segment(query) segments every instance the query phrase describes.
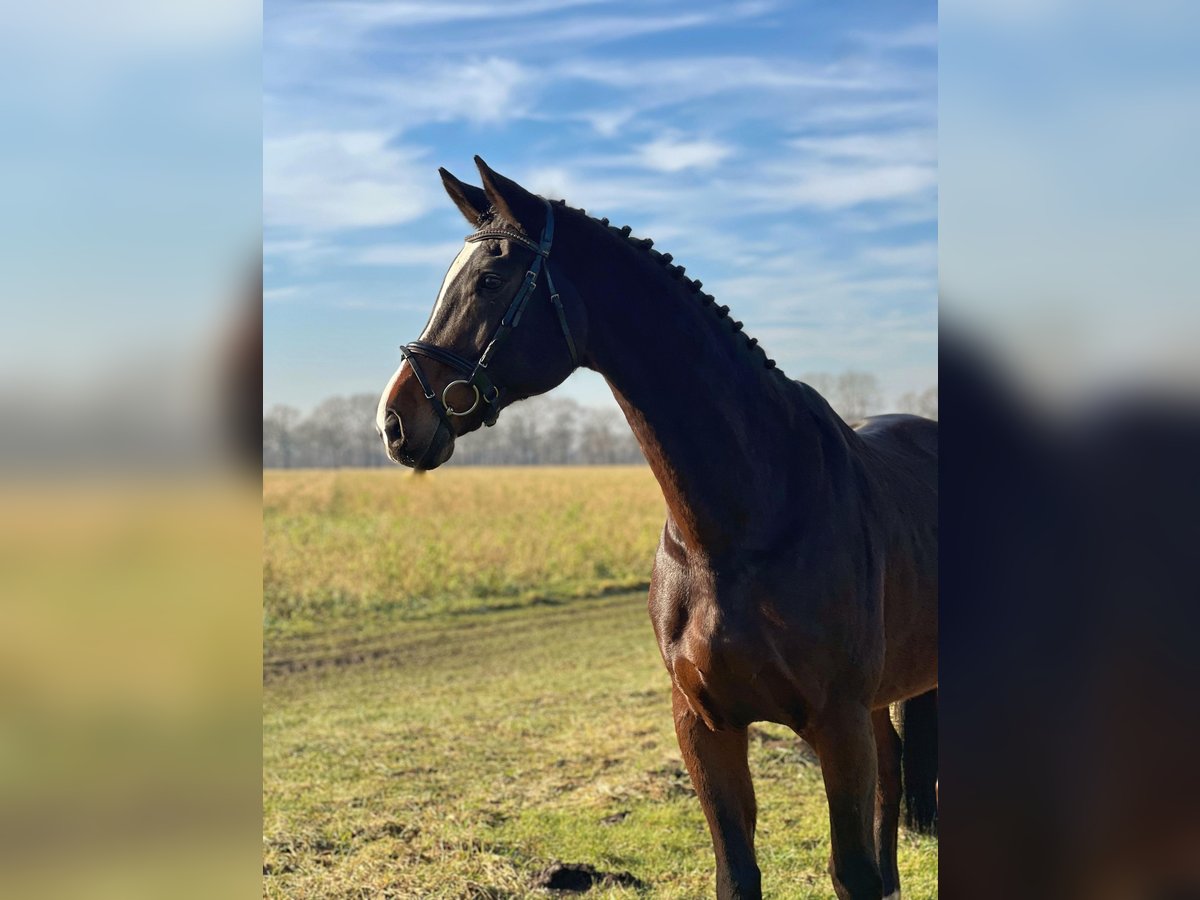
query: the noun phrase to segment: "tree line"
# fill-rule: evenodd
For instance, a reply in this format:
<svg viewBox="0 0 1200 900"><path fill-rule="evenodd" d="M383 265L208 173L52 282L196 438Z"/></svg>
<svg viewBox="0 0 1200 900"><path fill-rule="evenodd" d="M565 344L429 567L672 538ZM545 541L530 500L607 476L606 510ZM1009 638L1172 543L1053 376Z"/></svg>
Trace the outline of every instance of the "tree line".
<svg viewBox="0 0 1200 900"><path fill-rule="evenodd" d="M494 427L482 429L458 444L449 465L593 465L641 463L644 456L622 414L613 407L588 407L569 398L540 395L507 408ZM263 415L263 466L269 468L372 467L390 465L375 429L377 394L328 397L306 415L292 406L275 405ZM839 375L812 372L799 379L817 389L848 422L879 412L908 412L937 419L937 386L903 395L888 409L878 379L873 374L850 370Z"/></svg>

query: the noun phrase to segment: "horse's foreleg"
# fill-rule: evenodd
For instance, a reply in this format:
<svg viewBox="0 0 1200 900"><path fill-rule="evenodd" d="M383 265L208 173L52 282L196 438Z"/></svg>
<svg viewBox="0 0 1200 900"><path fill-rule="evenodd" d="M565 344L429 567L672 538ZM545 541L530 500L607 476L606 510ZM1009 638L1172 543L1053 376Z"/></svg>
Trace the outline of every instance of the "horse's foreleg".
<svg viewBox="0 0 1200 900"><path fill-rule="evenodd" d="M713 731L692 711L682 693L676 687L673 691L674 721L680 749L709 826L717 861L717 895L720 900L759 900L761 893L760 872L755 859L753 844L756 815L756 805L748 763L747 731L743 730Z"/></svg>
<svg viewBox="0 0 1200 900"><path fill-rule="evenodd" d="M875 816L875 841L885 900L900 900L900 887L897 860L897 832L900 814L901 792L901 741L892 723L888 709L884 708L872 714L878 773Z"/></svg>
<svg viewBox="0 0 1200 900"><path fill-rule="evenodd" d="M870 711L860 704L847 703L835 706L825 711L815 731L813 743L820 759L830 813L832 851L830 869L836 894L842 900L881 900L883 892L872 827L877 774L876 751Z"/></svg>

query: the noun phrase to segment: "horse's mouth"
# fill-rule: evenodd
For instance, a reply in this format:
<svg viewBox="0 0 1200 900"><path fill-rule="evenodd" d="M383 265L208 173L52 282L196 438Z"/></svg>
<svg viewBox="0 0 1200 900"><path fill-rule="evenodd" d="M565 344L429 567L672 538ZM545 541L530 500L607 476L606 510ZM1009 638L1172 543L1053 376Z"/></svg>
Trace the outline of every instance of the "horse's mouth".
<svg viewBox="0 0 1200 900"><path fill-rule="evenodd" d="M424 450L414 453L411 444L406 441L396 443L387 446L387 455L395 462L418 471L429 471L437 468L449 460L453 454L455 443L455 436L445 428L439 428L430 443Z"/></svg>

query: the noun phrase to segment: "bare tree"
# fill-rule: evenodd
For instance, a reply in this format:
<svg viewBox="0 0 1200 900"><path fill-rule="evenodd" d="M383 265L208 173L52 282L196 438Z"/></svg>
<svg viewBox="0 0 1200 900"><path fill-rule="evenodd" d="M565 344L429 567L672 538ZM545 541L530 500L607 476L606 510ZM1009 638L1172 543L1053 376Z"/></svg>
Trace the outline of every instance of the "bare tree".
<svg viewBox="0 0 1200 900"><path fill-rule="evenodd" d="M898 398L897 405L900 411L923 416L934 420L938 419L938 388L935 384L919 394L914 391L907 392Z"/></svg>
<svg viewBox="0 0 1200 900"><path fill-rule="evenodd" d="M587 464L612 464L618 461L619 449L618 445L619 435L622 429L627 430L627 425L617 411L609 409L592 409L586 411L581 422L579 438L579 450L580 462Z"/></svg>
<svg viewBox="0 0 1200 900"><path fill-rule="evenodd" d="M881 392L878 379L874 374L848 369L837 378L835 399L831 401L842 417L848 422L853 422L880 411L881 401Z"/></svg>
<svg viewBox="0 0 1200 900"><path fill-rule="evenodd" d="M375 421L378 399L374 394L360 393L346 398L340 420L346 430L347 456L345 465L364 467L385 465L389 462L375 427Z"/></svg>
<svg viewBox="0 0 1200 900"><path fill-rule="evenodd" d="M813 388L832 405L837 389L837 378L833 374L822 372L811 372L803 375L799 380Z"/></svg>
<svg viewBox="0 0 1200 900"><path fill-rule="evenodd" d="M493 428L482 428L457 444L452 465L624 464L645 462L640 446L620 411L613 406L585 407L570 398L539 396L510 405ZM276 405L263 415L263 466L268 467L369 467L389 464L374 427L377 398L370 393L326 398L305 417L292 406ZM842 417L851 422L881 410L879 379L869 373L851 370L835 375L819 372L806 374L802 380L822 394ZM920 393L910 391L898 398L898 409L937 419L938 391L936 384Z"/></svg>
<svg viewBox="0 0 1200 900"><path fill-rule="evenodd" d="M577 426L580 410L579 406L575 401L568 398L548 398L542 406L543 412L542 419L546 426L539 442L539 462L554 465L566 465L573 461L577 432Z"/></svg>
<svg viewBox="0 0 1200 900"><path fill-rule="evenodd" d="M584 413L579 431L578 461L583 464L602 465L639 463L645 461L641 448L623 416L618 410L608 407L588 409Z"/></svg>
<svg viewBox="0 0 1200 900"><path fill-rule="evenodd" d="M937 384L925 389L920 398L920 404L918 408L919 413L924 416L931 419L937 420L939 415L939 393Z"/></svg>
<svg viewBox="0 0 1200 900"><path fill-rule="evenodd" d="M291 406L276 404L263 418L263 467L277 467L288 468L294 465L295 441L294 431L301 418L300 411Z"/></svg>
<svg viewBox="0 0 1200 900"><path fill-rule="evenodd" d="M873 374L856 370L848 370L838 375L821 372L806 373L801 380L824 397L840 416L849 423L881 411L881 392L877 377Z"/></svg>
<svg viewBox="0 0 1200 900"><path fill-rule="evenodd" d="M457 444L451 465L613 464L643 462L641 450L625 419L615 407L585 408L570 398L538 396L509 406L493 428L482 428ZM292 407L275 406L263 416L263 464L267 467L308 467L377 466L390 465L374 427L377 398L368 394L328 397L305 416Z"/></svg>

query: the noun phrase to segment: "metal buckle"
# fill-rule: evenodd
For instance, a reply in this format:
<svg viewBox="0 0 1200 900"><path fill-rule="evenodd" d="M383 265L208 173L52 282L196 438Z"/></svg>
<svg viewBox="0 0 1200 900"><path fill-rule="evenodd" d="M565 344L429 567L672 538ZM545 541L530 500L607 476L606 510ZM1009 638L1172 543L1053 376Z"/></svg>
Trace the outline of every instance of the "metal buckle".
<svg viewBox="0 0 1200 900"><path fill-rule="evenodd" d="M449 415L459 417L467 416L473 412L478 408L481 398L478 386L471 382L463 379L450 382L443 390L442 399L442 403ZM454 409L448 400L446 395L450 389L459 384L463 384L471 387L474 392L474 402L467 410L460 412Z"/></svg>

